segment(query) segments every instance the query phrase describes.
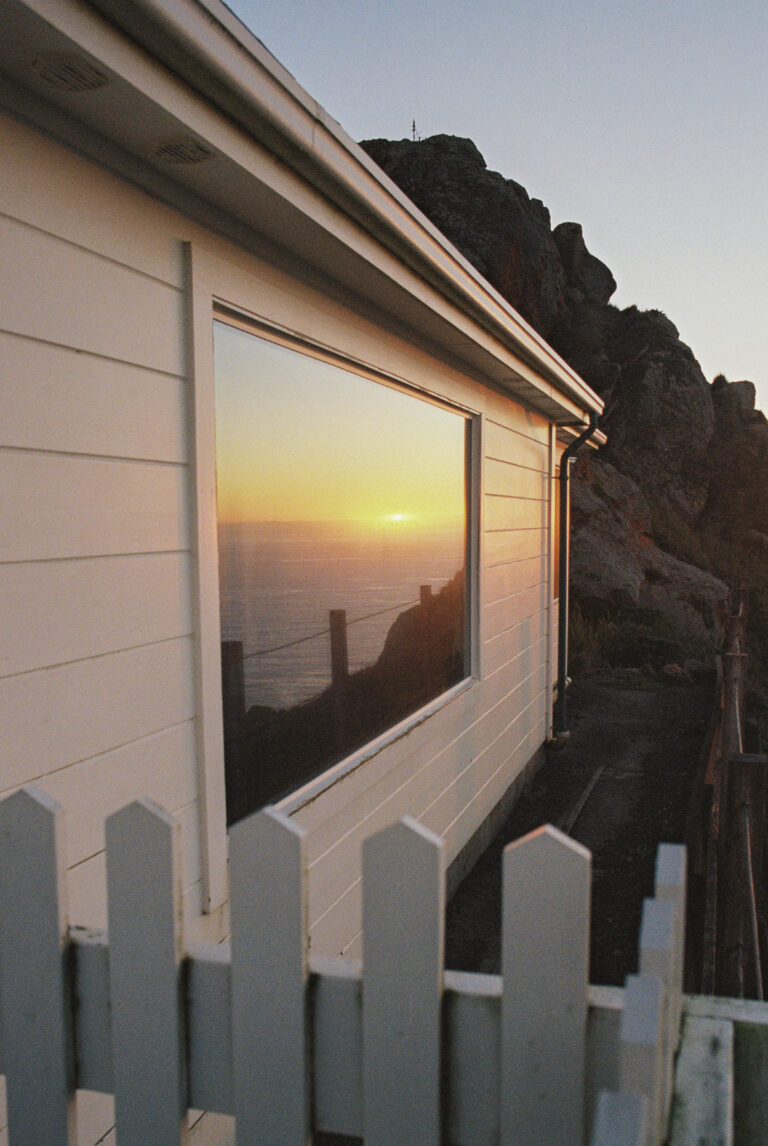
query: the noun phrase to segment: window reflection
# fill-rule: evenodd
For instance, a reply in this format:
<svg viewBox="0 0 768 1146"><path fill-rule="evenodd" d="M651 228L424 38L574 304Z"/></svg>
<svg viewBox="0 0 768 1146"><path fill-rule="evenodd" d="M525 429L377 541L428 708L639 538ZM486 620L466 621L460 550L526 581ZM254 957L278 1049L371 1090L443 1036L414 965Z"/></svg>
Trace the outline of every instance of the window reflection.
<svg viewBox="0 0 768 1146"><path fill-rule="evenodd" d="M215 322L217 476L222 659L228 816L231 822L309 780L463 679L468 671L465 615L466 493L468 422L465 416L221 322Z"/></svg>

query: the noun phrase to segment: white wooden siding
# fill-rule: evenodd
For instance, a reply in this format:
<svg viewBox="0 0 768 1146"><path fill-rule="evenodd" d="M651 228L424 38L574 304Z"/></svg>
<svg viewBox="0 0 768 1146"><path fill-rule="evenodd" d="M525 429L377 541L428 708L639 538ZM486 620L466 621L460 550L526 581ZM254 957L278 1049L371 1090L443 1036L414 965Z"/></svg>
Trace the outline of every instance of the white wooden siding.
<svg viewBox="0 0 768 1146"><path fill-rule="evenodd" d="M29 561L0 565L0 595L6 615L13 616L26 635L24 641L14 640L8 626L0 626L0 677L27 672L80 659L105 655L116 649L136 648L190 633L189 554L172 552L62 560ZM116 608L115 585L124 585Z"/></svg>
<svg viewBox="0 0 768 1146"><path fill-rule="evenodd" d="M183 824L185 900L191 919L199 914L201 874L195 755L188 462L188 388L185 378L181 235L169 222L173 213L7 117L0 116L0 145L8 160L0 172L0 247L6 287L0 300L0 349L4 378L0 393L0 596L4 621L0 635L0 792L34 780L65 806L68 815L73 918L85 926L104 924L103 818L128 800L148 793L179 814ZM92 1141L104 1131L105 1114L94 1100L84 1109L82 1141Z"/></svg>
<svg viewBox="0 0 768 1146"><path fill-rule="evenodd" d="M194 308L205 341L213 296L467 410L482 421L478 659L475 678L421 723L407 722L363 763L316 791L287 800L288 809L307 830L313 951L355 952L360 928L360 850L362 837L407 813L444 835L450 862L539 747L550 721L547 642L551 633L549 427L546 421L382 329L375 314L357 315L272 266L259 263L118 180L10 120L0 119L0 143L16 161L0 170L0 246L15 288L0 303L0 346L9 382L0 395L0 478L7 497L0 525L0 588L9 622L0 639L0 724L5 747L0 791L34 779L70 809L73 916L84 924L101 922L104 879L102 841L95 828L116 806L146 791L183 817L185 908L193 916L201 904L200 813L195 737L193 513L186 470L194 452L188 421L183 242L201 254L209 302ZM194 383L212 398L210 366L203 362ZM197 459L209 492L213 486L211 451Z"/></svg>
<svg viewBox="0 0 768 1146"><path fill-rule="evenodd" d="M16 372L4 376L0 397L0 418L5 446L12 447L155 461L180 462L187 461L186 420L186 386L182 379L168 375L161 377L146 368L86 355L80 352L14 335L0 334L0 359L16 363ZM34 421L29 418L30 383L33 385L37 404Z"/></svg>

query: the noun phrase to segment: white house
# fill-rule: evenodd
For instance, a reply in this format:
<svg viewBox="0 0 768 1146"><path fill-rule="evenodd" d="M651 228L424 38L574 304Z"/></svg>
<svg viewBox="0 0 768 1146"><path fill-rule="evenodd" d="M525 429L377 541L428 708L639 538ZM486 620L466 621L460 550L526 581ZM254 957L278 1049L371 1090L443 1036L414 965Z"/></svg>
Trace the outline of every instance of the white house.
<svg viewBox="0 0 768 1146"><path fill-rule="evenodd" d="M1 247L0 528L0 795L33 782L66 808L71 916L87 926L105 926L103 817L133 798L149 793L183 821L185 926L203 940L227 935L227 780L231 818L270 798L307 830L312 952L360 954L360 840L407 813L443 837L454 883L518 788L550 733L557 633L553 479L563 447L601 410L601 401L451 246L219 0L5 0L0 9L0 240ZM327 667L331 628L335 632L334 673Z"/></svg>

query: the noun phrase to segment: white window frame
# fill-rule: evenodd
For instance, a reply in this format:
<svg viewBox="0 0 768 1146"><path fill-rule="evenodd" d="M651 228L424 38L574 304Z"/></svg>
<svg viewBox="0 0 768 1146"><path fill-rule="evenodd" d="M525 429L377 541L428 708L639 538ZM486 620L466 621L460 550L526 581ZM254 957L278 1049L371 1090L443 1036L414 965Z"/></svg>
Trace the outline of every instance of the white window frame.
<svg viewBox="0 0 768 1146"><path fill-rule="evenodd" d="M219 607L213 323L226 310L240 327L339 363L344 361L353 371L454 410L469 418L468 515L467 674L465 679L280 802L279 807L290 815L404 732L473 686L480 674L479 606L481 481L481 411L406 378L389 374L370 361L364 331L359 338L340 313L335 322L324 312L289 297L291 283L283 273L264 263L256 274L251 257L235 261L224 260L197 244L185 243L190 437L191 441L190 478L194 583L193 602L196 616L195 639L196 744L204 911L214 911L228 899L226 809ZM327 335L338 335L338 345L329 345Z"/></svg>

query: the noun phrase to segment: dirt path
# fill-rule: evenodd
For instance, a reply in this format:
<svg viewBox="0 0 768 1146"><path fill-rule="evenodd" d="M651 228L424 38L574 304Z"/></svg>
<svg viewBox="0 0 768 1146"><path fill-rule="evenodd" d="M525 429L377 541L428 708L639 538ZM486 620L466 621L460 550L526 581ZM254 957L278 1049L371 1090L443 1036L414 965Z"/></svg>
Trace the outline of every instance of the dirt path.
<svg viewBox="0 0 768 1146"><path fill-rule="evenodd" d="M656 849L659 842L682 842L690 789L711 705L711 685L673 682L618 672L609 678L593 678L575 683L569 694L570 739L563 749L552 752L483 856L453 897L447 914L446 964L450 969L498 972L500 944L500 857L505 844L548 821L556 825L593 851L592 924L590 982L620 985L636 968L637 939L643 898L652 893ZM575 823L568 830L568 818L600 768L600 773Z"/></svg>

